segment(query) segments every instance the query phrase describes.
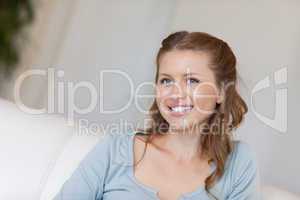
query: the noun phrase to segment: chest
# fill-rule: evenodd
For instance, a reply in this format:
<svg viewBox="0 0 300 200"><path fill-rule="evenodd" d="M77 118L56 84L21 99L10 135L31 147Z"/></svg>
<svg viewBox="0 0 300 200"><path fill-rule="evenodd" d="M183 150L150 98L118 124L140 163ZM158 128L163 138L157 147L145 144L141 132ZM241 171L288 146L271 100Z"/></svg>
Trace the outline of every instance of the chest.
<svg viewBox="0 0 300 200"><path fill-rule="evenodd" d="M178 200L181 195L190 194L196 191L203 189L205 185L205 180L209 175L209 164L201 163L196 163L193 165L177 164L154 152L148 151L148 148L146 153L143 158L134 168L134 174L135 178L140 184L158 191L158 198L161 200ZM136 157L140 156L137 150Z"/></svg>

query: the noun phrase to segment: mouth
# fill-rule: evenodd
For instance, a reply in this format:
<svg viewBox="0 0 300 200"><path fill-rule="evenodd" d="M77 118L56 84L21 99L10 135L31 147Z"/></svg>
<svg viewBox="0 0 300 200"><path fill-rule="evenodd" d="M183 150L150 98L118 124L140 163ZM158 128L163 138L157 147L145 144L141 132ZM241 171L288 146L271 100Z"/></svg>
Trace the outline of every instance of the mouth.
<svg viewBox="0 0 300 200"><path fill-rule="evenodd" d="M169 110L171 113L173 115L177 117L178 116L182 116L192 111L193 107L193 105L182 105L180 106L168 106Z"/></svg>

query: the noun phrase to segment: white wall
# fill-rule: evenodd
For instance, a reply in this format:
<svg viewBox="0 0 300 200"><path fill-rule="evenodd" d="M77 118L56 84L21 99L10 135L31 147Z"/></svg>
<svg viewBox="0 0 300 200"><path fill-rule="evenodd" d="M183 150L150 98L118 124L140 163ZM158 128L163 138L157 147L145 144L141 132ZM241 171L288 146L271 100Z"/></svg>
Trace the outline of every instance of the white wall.
<svg viewBox="0 0 300 200"><path fill-rule="evenodd" d="M300 30L299 12L300 1L281 1L277 0L247 1L185 1L134 0L122 1L79 0L75 1L64 1L69 11L64 13L64 9L57 9L52 17L53 23L58 25L57 29L51 31L59 34L60 38L48 42L49 47L59 41L49 54L54 55L51 60L39 63L49 64L57 69L64 70L64 76L56 81L89 81L98 87L99 71L106 69L121 69L132 77L135 86L144 81L153 81L155 69L154 56L159 46L160 41L171 32L184 29L191 31L202 31L211 33L224 39L232 46L239 60L238 68L241 79L241 91L249 106L249 112L245 122L237 133L238 137L249 142L257 152L264 183L270 183L290 190L300 194L300 161L297 156L300 149L298 143L300 139L296 122L299 109L297 103L300 99L297 77L300 71L297 67L300 63L298 55L300 48L299 40ZM288 129L286 133L281 133L268 126L255 116L250 106L250 99L251 91L256 83L268 76L271 78L271 87L260 92L255 95L255 107L256 111L272 118L275 112L275 91L278 87L273 87L273 73L283 67L288 67L288 83L280 87L288 87ZM104 91L105 95L104 101L105 108L120 107L130 95L128 82L114 77L110 77L105 80ZM76 119L83 118L102 124L117 122L121 119L132 121L142 121L143 114L138 112L133 103L129 109L119 114L110 115L100 114L98 109L86 115L76 115ZM22 92L32 99L33 105L38 106L47 105L47 85L39 82L39 87L33 84ZM82 89L76 95L76 104L84 106L89 103L88 93ZM68 17L67 23L58 23L57 19L64 21ZM43 61L49 59L44 53ZM31 90L35 90L33 98Z"/></svg>

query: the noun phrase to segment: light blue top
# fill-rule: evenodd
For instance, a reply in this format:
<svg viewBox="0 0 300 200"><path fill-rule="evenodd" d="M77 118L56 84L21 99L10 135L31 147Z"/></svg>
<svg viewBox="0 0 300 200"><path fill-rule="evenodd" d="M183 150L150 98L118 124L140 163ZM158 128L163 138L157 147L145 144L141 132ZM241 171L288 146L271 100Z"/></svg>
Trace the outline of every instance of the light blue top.
<svg viewBox="0 0 300 200"><path fill-rule="evenodd" d="M153 188L140 182L135 178L132 164L134 159L133 148L133 139L136 132L129 132L126 134L106 134L85 157L81 162L70 178L65 182L62 188L53 200L146 200L159 200L158 195L158 188ZM211 192L220 200L253 200L260 199L259 181L256 158L253 152L247 143L240 141L234 141L234 149L226 161L224 174L218 182L212 187ZM182 194L178 200L208 200L213 198L208 195L203 187L199 185L199 188L193 192ZM215 165L211 164L211 170L215 170Z"/></svg>

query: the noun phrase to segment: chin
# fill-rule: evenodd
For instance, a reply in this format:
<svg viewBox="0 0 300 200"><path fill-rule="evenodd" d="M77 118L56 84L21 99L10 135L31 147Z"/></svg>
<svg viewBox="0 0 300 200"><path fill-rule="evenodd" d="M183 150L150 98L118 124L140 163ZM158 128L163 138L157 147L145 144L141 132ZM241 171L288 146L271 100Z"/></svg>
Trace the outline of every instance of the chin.
<svg viewBox="0 0 300 200"><path fill-rule="evenodd" d="M209 117L210 115L205 116L201 115L202 116L190 116L189 119L185 118L171 119L167 119L167 121L169 124L170 129L175 131L180 131L195 130L199 128L199 130L200 130ZM194 121L196 120L192 120L196 118L200 120Z"/></svg>
<svg viewBox="0 0 300 200"><path fill-rule="evenodd" d="M169 129L175 131L181 131L188 130L188 129L193 127L193 124L192 123L188 121L183 118L181 119L180 119L168 121L169 125Z"/></svg>

